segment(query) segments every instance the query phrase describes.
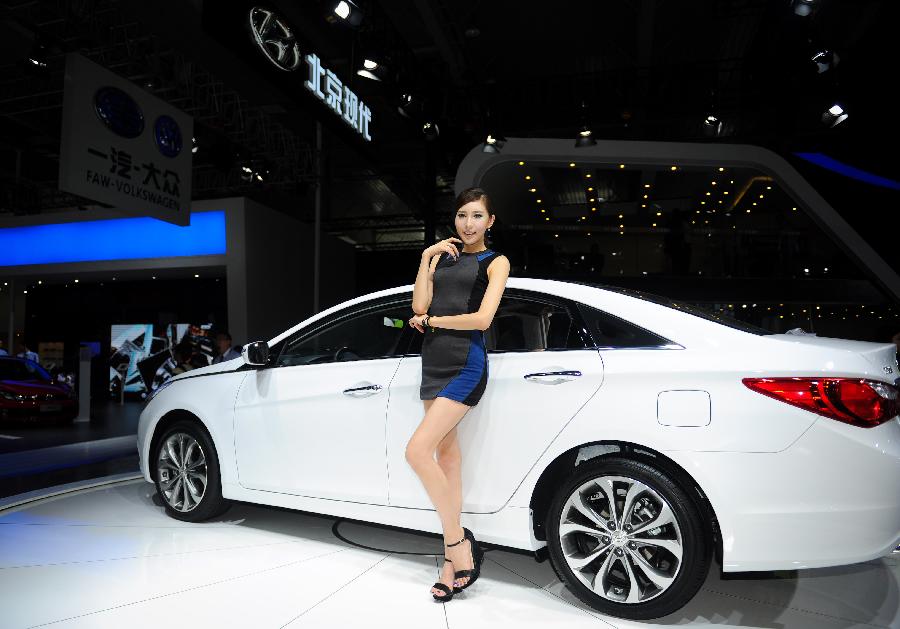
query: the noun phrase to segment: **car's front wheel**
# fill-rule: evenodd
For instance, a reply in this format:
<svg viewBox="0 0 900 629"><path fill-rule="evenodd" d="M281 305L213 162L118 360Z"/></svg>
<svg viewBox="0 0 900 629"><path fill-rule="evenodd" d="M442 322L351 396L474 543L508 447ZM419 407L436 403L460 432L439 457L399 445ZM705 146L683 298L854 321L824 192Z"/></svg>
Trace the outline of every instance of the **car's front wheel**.
<svg viewBox="0 0 900 629"><path fill-rule="evenodd" d="M195 422L182 419L167 428L156 444L153 455L156 488L168 515L179 520L197 522L222 514L231 503L222 497L218 457L213 443L206 431Z"/></svg>
<svg viewBox="0 0 900 629"><path fill-rule="evenodd" d="M603 613L631 619L657 618L676 611L692 598L703 583L709 567L711 546L697 506L670 476L646 463L618 457L605 457L593 462L584 462L559 488L548 513L546 527L550 558L557 575L579 599Z"/></svg>

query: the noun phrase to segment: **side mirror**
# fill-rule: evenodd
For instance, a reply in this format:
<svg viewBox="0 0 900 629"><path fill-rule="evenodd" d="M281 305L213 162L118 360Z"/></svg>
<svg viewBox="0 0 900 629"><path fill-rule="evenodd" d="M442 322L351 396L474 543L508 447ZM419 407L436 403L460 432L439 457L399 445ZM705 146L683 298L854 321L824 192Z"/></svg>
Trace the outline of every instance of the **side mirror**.
<svg viewBox="0 0 900 629"><path fill-rule="evenodd" d="M256 341L245 344L242 350L242 358L245 364L256 366L263 366L267 364L269 359L269 348L266 341Z"/></svg>

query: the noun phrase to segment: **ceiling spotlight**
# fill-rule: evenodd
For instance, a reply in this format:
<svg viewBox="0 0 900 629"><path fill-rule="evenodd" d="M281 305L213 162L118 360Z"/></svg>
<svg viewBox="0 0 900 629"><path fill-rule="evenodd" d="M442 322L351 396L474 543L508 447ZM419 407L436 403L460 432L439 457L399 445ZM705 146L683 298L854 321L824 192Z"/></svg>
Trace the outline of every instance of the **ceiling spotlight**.
<svg viewBox="0 0 900 629"><path fill-rule="evenodd" d="M483 146L482 151L486 153L499 153L506 141L506 139L502 134L488 132Z"/></svg>
<svg viewBox="0 0 900 629"><path fill-rule="evenodd" d="M351 0L339 0L338 2L334 2L330 5L331 9L330 13L326 16L326 20L333 23L338 22L356 28L362 23L363 17L363 11Z"/></svg>
<svg viewBox="0 0 900 629"><path fill-rule="evenodd" d="M42 69L47 67L47 63L42 53L37 52L31 54L27 60L34 66Z"/></svg>
<svg viewBox="0 0 900 629"><path fill-rule="evenodd" d="M425 139L430 141L436 139L439 135L439 129L437 123L430 121L428 121L423 124L422 129Z"/></svg>
<svg viewBox="0 0 900 629"><path fill-rule="evenodd" d="M397 112L404 117L408 119L414 119L423 113L424 109L424 100L417 94L415 94L411 91L402 91L397 102Z"/></svg>
<svg viewBox="0 0 900 629"><path fill-rule="evenodd" d="M821 50L813 55L811 59L815 64L817 68L817 73L823 73L837 65L840 59L836 53L828 50Z"/></svg>
<svg viewBox="0 0 900 629"><path fill-rule="evenodd" d="M43 38L39 33L35 33L31 50L27 57L28 66L33 69L42 70L46 70L48 66L48 57L49 51L43 42Z"/></svg>
<svg viewBox="0 0 900 629"><path fill-rule="evenodd" d="M592 146L596 145L596 140L592 135L592 131L584 126L579 132L579 133L575 140L575 147L578 148L579 147Z"/></svg>
<svg viewBox="0 0 900 629"><path fill-rule="evenodd" d="M350 12L350 8L347 2L341 1L335 6L333 10L335 14L339 16L340 18L345 19L349 16Z"/></svg>
<svg viewBox="0 0 900 629"><path fill-rule="evenodd" d="M596 141L593 136L590 124L588 107L585 101L582 100L580 118L580 127L578 133L575 138L575 148L579 147L592 146L596 145Z"/></svg>
<svg viewBox="0 0 900 629"><path fill-rule="evenodd" d="M713 113L708 113L704 119L702 129L704 134L710 136L720 136L723 131L723 121Z"/></svg>
<svg viewBox="0 0 900 629"><path fill-rule="evenodd" d="M795 14L802 17L807 17L815 10L818 8L818 0L792 0L792 7Z"/></svg>
<svg viewBox="0 0 900 629"><path fill-rule="evenodd" d="M362 66L356 71L357 75L376 81L381 81L386 78L388 69L384 61L377 60L371 56L367 56L363 58Z"/></svg>
<svg viewBox="0 0 900 629"><path fill-rule="evenodd" d="M834 127L848 118L848 114L844 110L839 104L835 103L827 111L822 114L822 122L830 127Z"/></svg>

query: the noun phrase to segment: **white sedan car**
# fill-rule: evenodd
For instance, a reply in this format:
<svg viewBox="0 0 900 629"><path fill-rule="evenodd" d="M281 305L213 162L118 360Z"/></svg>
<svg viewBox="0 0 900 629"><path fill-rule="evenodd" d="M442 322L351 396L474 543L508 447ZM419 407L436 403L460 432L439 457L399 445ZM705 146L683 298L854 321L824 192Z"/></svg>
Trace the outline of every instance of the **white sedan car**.
<svg viewBox="0 0 900 629"><path fill-rule="evenodd" d="M812 568L861 562L887 555L900 543L900 426L895 345L774 333L642 293L592 284L511 277L491 327L485 330L490 376L485 395L458 426L463 462L462 522L484 542L537 552L537 559L549 558L558 576L580 599L604 613L631 618L654 618L676 611L697 592L715 555L725 572ZM437 533L441 525L424 488L405 458L405 447L425 410L419 397L421 333L410 327L412 285L367 294L325 310L268 341L249 343L239 358L172 377L148 402L140 417L138 443L142 473L156 488L172 518L197 522L222 513L231 499Z"/></svg>

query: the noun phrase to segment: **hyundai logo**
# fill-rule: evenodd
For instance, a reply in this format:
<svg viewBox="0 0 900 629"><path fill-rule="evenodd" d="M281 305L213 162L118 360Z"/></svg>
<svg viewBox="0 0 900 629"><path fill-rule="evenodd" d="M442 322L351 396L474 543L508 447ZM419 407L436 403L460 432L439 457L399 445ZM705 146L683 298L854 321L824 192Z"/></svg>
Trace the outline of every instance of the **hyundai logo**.
<svg viewBox="0 0 900 629"><path fill-rule="evenodd" d="M252 7L249 12L249 28L256 44L270 62L278 68L285 71L294 71L301 65L302 57L299 46L291 29L285 22L270 9L262 7Z"/></svg>
<svg viewBox="0 0 900 629"><path fill-rule="evenodd" d="M123 90L109 85L96 90L94 97L94 105L95 111L100 119L113 133L126 138L135 138L141 135L144 129L144 116L137 102Z"/></svg>
<svg viewBox="0 0 900 629"><path fill-rule="evenodd" d="M175 120L171 117L167 115L162 115L157 118L154 126L155 138L158 149L164 156L172 158L177 156L180 152L182 148L182 136L180 128Z"/></svg>

